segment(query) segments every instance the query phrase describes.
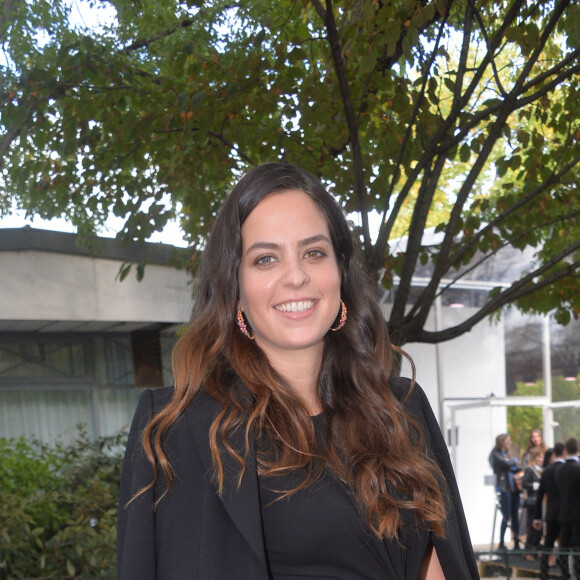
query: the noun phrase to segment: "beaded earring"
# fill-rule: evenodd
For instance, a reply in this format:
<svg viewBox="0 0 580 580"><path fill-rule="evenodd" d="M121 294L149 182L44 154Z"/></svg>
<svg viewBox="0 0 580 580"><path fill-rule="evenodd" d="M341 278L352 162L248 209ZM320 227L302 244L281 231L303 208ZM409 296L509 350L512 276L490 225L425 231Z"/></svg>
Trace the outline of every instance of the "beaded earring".
<svg viewBox="0 0 580 580"><path fill-rule="evenodd" d="M341 305L341 313L339 322L337 326L333 328L331 326L330 330L333 331L337 331L341 329L345 324L347 319L347 308L344 302L342 300L340 301Z"/></svg>
<svg viewBox="0 0 580 580"><path fill-rule="evenodd" d="M243 315L241 308L239 308L236 315L236 321L239 328L242 333L243 334L249 338L249 339L254 340L254 336L250 334L250 333L247 328Z"/></svg>

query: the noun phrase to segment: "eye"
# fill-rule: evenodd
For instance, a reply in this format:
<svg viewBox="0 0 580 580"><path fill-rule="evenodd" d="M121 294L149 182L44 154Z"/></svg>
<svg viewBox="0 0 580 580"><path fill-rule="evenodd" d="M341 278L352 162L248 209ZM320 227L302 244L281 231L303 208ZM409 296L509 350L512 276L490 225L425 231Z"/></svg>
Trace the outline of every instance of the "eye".
<svg viewBox="0 0 580 580"><path fill-rule="evenodd" d="M327 255L324 251L317 249L310 249L312 250L308 250L305 254L305 258L315 259L324 257Z"/></svg>
<svg viewBox="0 0 580 580"><path fill-rule="evenodd" d="M273 256L269 255L264 255L266 256L261 256L256 259L254 263L257 265L267 266L275 262L275 258Z"/></svg>

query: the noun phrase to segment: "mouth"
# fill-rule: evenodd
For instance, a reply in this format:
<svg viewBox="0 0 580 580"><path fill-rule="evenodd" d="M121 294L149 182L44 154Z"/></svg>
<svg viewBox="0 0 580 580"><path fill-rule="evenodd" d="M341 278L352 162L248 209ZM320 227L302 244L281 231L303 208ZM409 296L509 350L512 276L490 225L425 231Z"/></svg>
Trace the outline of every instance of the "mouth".
<svg viewBox="0 0 580 580"><path fill-rule="evenodd" d="M275 309L281 312L289 312L296 313L305 311L313 307L316 301L312 300L303 300L301 301L297 301L289 302L281 304L275 306Z"/></svg>

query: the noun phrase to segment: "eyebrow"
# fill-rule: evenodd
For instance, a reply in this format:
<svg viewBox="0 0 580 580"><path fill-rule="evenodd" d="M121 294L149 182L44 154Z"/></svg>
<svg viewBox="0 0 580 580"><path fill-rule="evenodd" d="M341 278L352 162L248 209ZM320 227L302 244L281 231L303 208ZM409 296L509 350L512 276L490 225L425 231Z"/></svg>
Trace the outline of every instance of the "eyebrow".
<svg viewBox="0 0 580 580"><path fill-rule="evenodd" d="M298 244L299 247L303 247L311 244L320 242L324 242L331 244L331 240L324 234L317 234L299 241ZM253 244L246 250L246 254L254 250L267 249L275 250L279 249L282 245L272 242L264 242L258 241Z"/></svg>

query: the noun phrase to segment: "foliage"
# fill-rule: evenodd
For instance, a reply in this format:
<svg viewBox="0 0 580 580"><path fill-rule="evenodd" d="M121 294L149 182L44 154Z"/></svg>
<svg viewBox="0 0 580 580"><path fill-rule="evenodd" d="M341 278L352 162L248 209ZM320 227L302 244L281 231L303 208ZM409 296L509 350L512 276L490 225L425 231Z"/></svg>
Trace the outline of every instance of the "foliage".
<svg viewBox="0 0 580 580"><path fill-rule="evenodd" d="M1 85L0 158L4 213L12 201L29 212L47 217L63 214L75 223L85 242L111 213L124 219L123 239L145 239L178 214L194 248L202 247L216 209L237 176L250 165L273 159L292 160L317 174L330 185L348 212L359 212L357 230L367 271L394 293L389 323L396 341L438 342L460 335L503 306L513 304L527 312L553 312L561 324L579 315L578 269L580 264L580 198L577 194L580 156L580 121L574 113L580 107L580 6L571 0L325 0L259 0L234 4L225 0L111 0L78 2L112 14L100 27L71 26L66 0L7 0L0 21L0 33L6 56ZM460 283L474 266L490 261L510 247L534 257L526 270L489 294L491 299L459 325L434 331L425 329L427 318L439 293ZM416 293L411 284L418 268L426 268L427 283ZM406 233L404 252L388 241ZM369 219L380 215L380 228L375 239ZM433 225L439 234L429 243L423 232Z"/></svg>
<svg viewBox="0 0 580 580"><path fill-rule="evenodd" d="M32 578L53 579L74 578L91 580L115 578L116 508L124 439L122 435L91 440L80 427L76 440L67 445L58 444L50 446L37 441L27 441L23 439L0 439L0 578Z"/></svg>
<svg viewBox="0 0 580 580"><path fill-rule="evenodd" d="M543 421L541 407L519 406L511 406L507 408L508 431L516 448L523 452L528 444L530 434L533 429L542 429ZM579 409L572 407L554 409L554 419L557 424L554 435L556 441L563 441L569 437L580 437ZM580 376L577 381L567 380L563 377L552 377L552 402L571 401L580 400ZM545 392L544 380L540 380L532 384L518 383L517 387L512 396L543 396Z"/></svg>
<svg viewBox="0 0 580 580"><path fill-rule="evenodd" d="M510 406L507 410L508 432L513 442L515 448L519 450L520 457L528 445L530 433L534 429L542 429L543 421L541 407L521 406ZM517 387L512 396L544 396L544 385L543 381L538 381L531 385L522 383L518 383Z"/></svg>

